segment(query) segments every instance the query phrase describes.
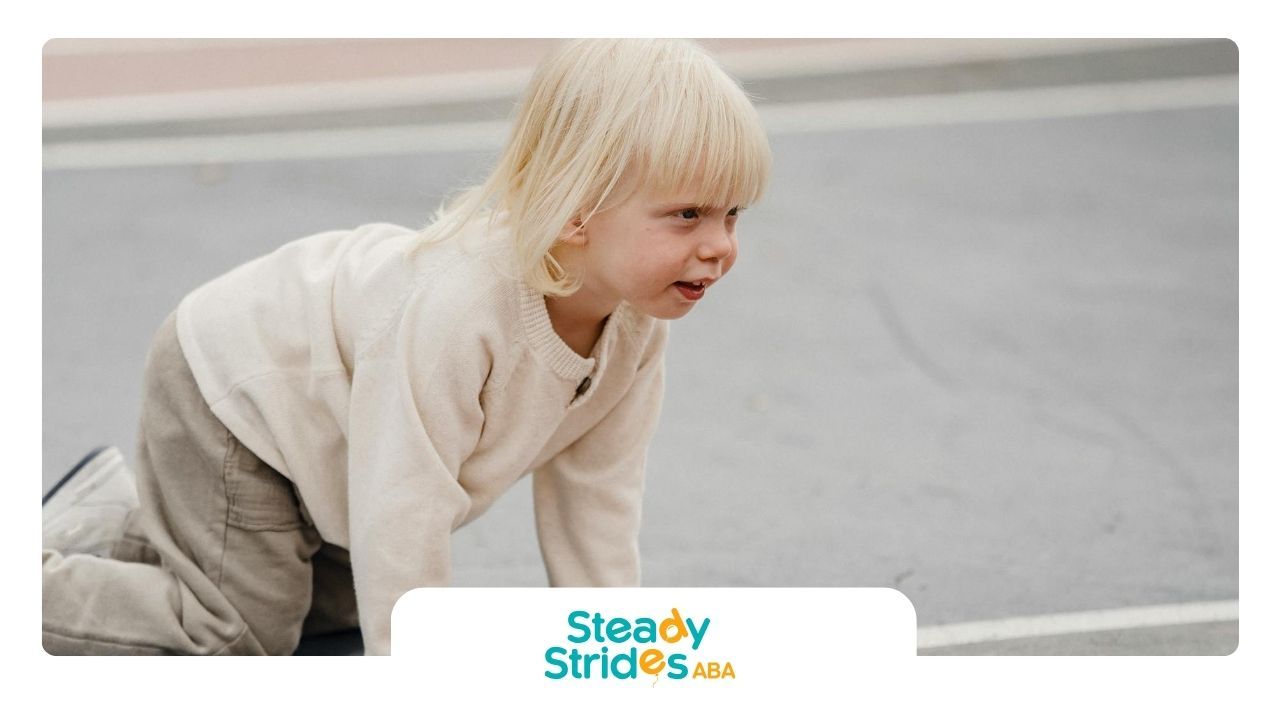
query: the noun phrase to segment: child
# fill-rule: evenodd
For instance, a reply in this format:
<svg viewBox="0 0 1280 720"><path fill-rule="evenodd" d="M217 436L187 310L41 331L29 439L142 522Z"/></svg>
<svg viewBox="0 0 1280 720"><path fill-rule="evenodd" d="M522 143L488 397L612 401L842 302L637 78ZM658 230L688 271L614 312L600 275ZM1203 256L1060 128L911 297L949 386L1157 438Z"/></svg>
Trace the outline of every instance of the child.
<svg viewBox="0 0 1280 720"><path fill-rule="evenodd" d="M137 509L130 512L134 481L114 448L90 457L46 499L43 625L45 648L52 653L289 654L306 631L358 623L369 654L389 653L391 609L401 593L450 582L450 532L477 517L522 476L532 471L537 535L551 586L629 586L639 584L638 537L646 447L656 427L662 398L667 320L684 316L734 264L737 215L761 197L771 162L765 135L747 96L700 47L686 41L590 40L564 44L535 71L504 153L486 183L463 192L418 233L384 223L296 240L193 291L160 327L148 356L137 460Z"/></svg>

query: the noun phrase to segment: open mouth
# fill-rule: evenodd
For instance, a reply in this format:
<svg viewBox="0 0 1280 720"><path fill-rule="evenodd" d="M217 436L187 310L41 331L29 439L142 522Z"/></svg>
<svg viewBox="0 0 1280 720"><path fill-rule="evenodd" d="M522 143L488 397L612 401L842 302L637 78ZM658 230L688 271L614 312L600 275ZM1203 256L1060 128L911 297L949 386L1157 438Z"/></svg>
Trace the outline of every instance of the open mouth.
<svg viewBox="0 0 1280 720"><path fill-rule="evenodd" d="M686 299L693 300L700 299L704 293L706 288L705 284L701 282L691 282L679 281L674 284L677 289Z"/></svg>

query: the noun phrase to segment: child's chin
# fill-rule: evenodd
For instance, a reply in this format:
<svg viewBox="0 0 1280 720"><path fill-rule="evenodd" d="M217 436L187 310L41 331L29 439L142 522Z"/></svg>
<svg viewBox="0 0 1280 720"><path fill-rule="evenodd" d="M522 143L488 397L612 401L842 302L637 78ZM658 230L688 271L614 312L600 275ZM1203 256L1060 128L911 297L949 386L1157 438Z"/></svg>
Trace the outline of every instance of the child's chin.
<svg viewBox="0 0 1280 720"><path fill-rule="evenodd" d="M688 305L673 307L656 307L637 308L645 314L658 319L671 320L677 319L685 316L693 309L694 305L690 304Z"/></svg>

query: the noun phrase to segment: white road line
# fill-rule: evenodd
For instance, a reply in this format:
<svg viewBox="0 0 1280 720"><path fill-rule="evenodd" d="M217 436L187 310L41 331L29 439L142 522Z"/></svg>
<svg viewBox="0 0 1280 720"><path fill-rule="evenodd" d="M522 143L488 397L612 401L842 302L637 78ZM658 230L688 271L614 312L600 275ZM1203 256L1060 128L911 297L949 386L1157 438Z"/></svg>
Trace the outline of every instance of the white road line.
<svg viewBox="0 0 1280 720"><path fill-rule="evenodd" d="M184 137L53 144L45 147L43 157L45 170L126 167L306 159L341 158L467 151L486 151L500 148L509 129L508 121L495 122L366 128L193 137Z"/></svg>
<svg viewBox="0 0 1280 720"><path fill-rule="evenodd" d="M247 118L273 115L355 111L374 111L387 108L506 99L514 100L532 76L531 67L501 70L461 72L431 76L410 76L244 88L132 95L113 97L48 101L43 104L42 124L45 129L89 127L107 124L138 124L219 119Z"/></svg>
<svg viewBox="0 0 1280 720"><path fill-rule="evenodd" d="M532 76L532 67L425 75L194 91L46 101L43 105L44 128L70 128L114 123L129 124L357 110L516 98ZM1103 39L1071 39L933 40L926 43L884 42L818 42L781 49L770 47L721 53L719 57L734 76L748 81L790 77L943 66L967 62L1023 60L1039 57L1184 44L1195 41L1172 39ZM200 47L200 41L109 41L108 48L119 46L159 51ZM94 41L53 42L45 50L46 55L94 51ZM269 45L286 41L206 41L217 48L219 43Z"/></svg>
<svg viewBox="0 0 1280 720"><path fill-rule="evenodd" d="M759 109L767 130L774 135L843 130L1041 119L1233 105L1238 104L1238 77L1230 75L1153 81L1065 86L1061 87L767 105ZM371 156L470 150L499 150L509 128L507 121L418 126L372 127L309 131L55 143L44 147L45 170Z"/></svg>
<svg viewBox="0 0 1280 720"><path fill-rule="evenodd" d="M989 621L961 623L920 628L917 633L917 646L919 650L977 643L1081 633L1214 622L1239 621L1239 601L1213 602L1134 607L1108 610L1009 618Z"/></svg>

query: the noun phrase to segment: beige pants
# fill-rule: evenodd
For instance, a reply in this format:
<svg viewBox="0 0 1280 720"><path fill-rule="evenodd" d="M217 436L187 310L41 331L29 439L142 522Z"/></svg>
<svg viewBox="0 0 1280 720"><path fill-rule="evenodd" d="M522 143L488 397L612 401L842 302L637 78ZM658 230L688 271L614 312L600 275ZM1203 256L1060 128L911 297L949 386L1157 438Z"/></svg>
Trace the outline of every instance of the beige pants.
<svg viewBox="0 0 1280 720"><path fill-rule="evenodd" d="M298 500L292 483L240 444L205 404L179 346L173 314L156 334L146 362L136 472L140 505L109 559L43 550L43 644L51 654L288 654L294 651L304 631L320 633L357 626L348 557L343 549L323 543Z"/></svg>

